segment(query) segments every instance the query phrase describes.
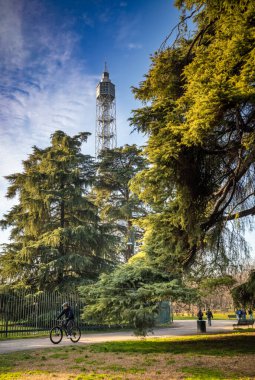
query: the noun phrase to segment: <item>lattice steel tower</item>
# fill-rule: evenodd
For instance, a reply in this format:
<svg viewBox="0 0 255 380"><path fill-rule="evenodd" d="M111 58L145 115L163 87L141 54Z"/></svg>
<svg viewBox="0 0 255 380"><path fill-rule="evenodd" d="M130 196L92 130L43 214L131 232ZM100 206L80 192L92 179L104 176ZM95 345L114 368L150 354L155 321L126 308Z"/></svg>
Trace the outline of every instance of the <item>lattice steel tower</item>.
<svg viewBox="0 0 255 380"><path fill-rule="evenodd" d="M96 157L98 157L101 151L105 149L111 149L117 147L116 117L115 89L115 86L109 78L109 73L105 62L105 66L101 81L98 83L96 91L96 144L95 151Z"/></svg>

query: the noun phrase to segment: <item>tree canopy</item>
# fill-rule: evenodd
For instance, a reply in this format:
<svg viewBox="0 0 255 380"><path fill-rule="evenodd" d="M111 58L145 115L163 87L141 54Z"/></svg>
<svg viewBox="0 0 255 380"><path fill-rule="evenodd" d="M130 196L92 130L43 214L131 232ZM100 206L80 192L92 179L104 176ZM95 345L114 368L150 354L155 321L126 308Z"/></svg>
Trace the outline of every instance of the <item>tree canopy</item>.
<svg viewBox="0 0 255 380"><path fill-rule="evenodd" d="M181 279L168 273L153 267L143 253L139 253L131 258L128 263L122 264L111 273L101 275L100 279L96 284L85 286L80 288L80 292L86 301L83 317L88 322L118 323L127 324L132 327L137 334L144 335L155 326L156 319L159 309L159 303L164 300L168 301L177 299L186 302L195 301L196 297L195 290L188 289L183 286Z"/></svg>
<svg viewBox="0 0 255 380"><path fill-rule="evenodd" d="M167 38L160 50L153 56L150 70L138 87L133 89L136 98L143 102L143 106L133 112L131 122L134 128L148 136L147 146L143 149L150 165L134 178L132 188L142 200L151 206L154 212L143 220L142 224L145 229L144 249L159 263L170 268L184 268L193 263L196 257L210 253L214 255L216 261L223 257L226 263L236 258L246 248L241 233L249 217L254 215L255 188L254 184L255 138L255 10L253 1L210 0L180 0L175 3L183 12L179 26L179 32L173 46L167 47ZM193 35L186 33L185 23L190 18L195 23L195 29Z"/></svg>
<svg viewBox="0 0 255 380"><path fill-rule="evenodd" d="M254 309L255 305L255 272L254 270L250 272L248 280L244 283L239 285L233 288L231 293L236 307L240 307L240 306L244 308L248 307L252 309Z"/></svg>
<svg viewBox="0 0 255 380"><path fill-rule="evenodd" d="M2 228L11 226L11 243L5 245L0 261L1 273L1 279L13 286L22 286L37 290L53 289L64 290L74 290L77 284L85 283L97 278L102 269L107 267L107 259L111 260L111 248L112 238L109 233L107 224L101 224L98 215L97 207L90 201L88 196L95 174L95 167L91 156L81 154L81 144L87 140L89 133L80 133L72 138L61 131L56 131L51 137L51 145L43 150L33 146L33 152L23 164L23 172L10 175L6 177L10 183L7 194L8 198L18 197L18 203L6 214L1 222Z"/></svg>
<svg viewBox="0 0 255 380"><path fill-rule="evenodd" d="M141 155L141 149L134 145L127 145L113 149L107 149L102 151L97 162L97 170L94 187L94 191L96 196L96 203L99 208L101 218L107 222L113 224L115 234L119 239L119 244L117 247L118 254L121 259L127 261L134 253L134 247L135 241L141 237L141 230L134 226L133 221L142 216L146 215L147 212L143 203L131 190L129 184L130 180L139 172L146 167L145 159Z"/></svg>
<svg viewBox="0 0 255 380"><path fill-rule="evenodd" d="M195 292L186 290L181 281L183 270L192 267L196 276L202 266L210 265L211 274L217 276L207 286L231 285L232 278L221 276L229 263L236 262L247 249L242 233L255 212L255 9L253 0L176 0L176 4L182 11L176 39L170 47L171 32L152 58L152 66L139 86L133 89L136 98L142 102L142 106L134 111L130 122L136 130L147 135L148 141L143 149L128 145L103 152L96 167L90 156L81 153L81 145L89 135L84 133L71 137L58 130L52 135L51 146L44 149L33 147L33 152L23 164L23 172L7 176L10 183L7 198L18 197L18 202L1 222L2 227L11 227L11 244L6 244L0 262L2 280L14 286L24 286L36 289L70 289L97 279L100 272L109 265L116 252L116 237L122 237L118 249L128 261L132 253L127 248L127 242L133 237L133 219L144 232L143 243L144 257L129 261L109 274L102 275L96 284L83 286L81 292L89 302L84 314L86 318L101 321L130 323L141 333L153 326L159 302L164 299L190 300ZM193 21L191 33L188 27L188 21Z"/></svg>

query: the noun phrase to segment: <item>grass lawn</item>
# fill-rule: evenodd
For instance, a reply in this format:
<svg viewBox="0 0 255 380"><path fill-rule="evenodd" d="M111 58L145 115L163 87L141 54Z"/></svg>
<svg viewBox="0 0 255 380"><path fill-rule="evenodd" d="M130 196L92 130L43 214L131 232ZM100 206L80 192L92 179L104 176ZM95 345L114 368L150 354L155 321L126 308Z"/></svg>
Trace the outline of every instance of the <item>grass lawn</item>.
<svg viewBox="0 0 255 380"><path fill-rule="evenodd" d="M235 313L234 312L230 312L228 313L213 313L213 319L216 320L229 320L228 315L235 315ZM183 315L185 316L179 315L175 315L174 313L173 318L173 320L197 320L197 318L196 316L188 315ZM205 311L203 311L204 315L204 319L206 319ZM233 319L237 319L235 318L230 318Z"/></svg>
<svg viewBox="0 0 255 380"><path fill-rule="evenodd" d="M228 334L206 335L172 338L150 338L132 341L111 342L107 343L86 345L81 343L44 349L0 355L0 380L24 379L39 380L133 380L167 380L171 379L178 380L184 379L189 380L225 379L234 380L242 380L255 379L255 333L242 331Z"/></svg>
<svg viewBox="0 0 255 380"><path fill-rule="evenodd" d="M49 331L45 331L43 332L39 332L31 333L25 334L27 333L20 334L22 333L14 333L8 334L7 338L5 334L0 334L0 342L3 341L15 339L29 339L33 338L44 337L49 336Z"/></svg>

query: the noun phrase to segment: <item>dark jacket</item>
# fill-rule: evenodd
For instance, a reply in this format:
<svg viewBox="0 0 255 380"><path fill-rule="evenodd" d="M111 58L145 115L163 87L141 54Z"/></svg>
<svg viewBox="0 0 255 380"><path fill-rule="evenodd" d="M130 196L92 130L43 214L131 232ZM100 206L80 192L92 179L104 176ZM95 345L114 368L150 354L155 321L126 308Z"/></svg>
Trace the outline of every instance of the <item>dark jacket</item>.
<svg viewBox="0 0 255 380"><path fill-rule="evenodd" d="M200 310L197 314L198 320L203 320L203 312Z"/></svg>
<svg viewBox="0 0 255 380"><path fill-rule="evenodd" d="M64 317L68 320L70 320L74 319L74 313L71 307L69 306L68 308L64 309L63 310L57 318L58 319L62 317L64 315L66 316Z"/></svg>
<svg viewBox="0 0 255 380"><path fill-rule="evenodd" d="M213 317L213 315L211 311L210 310L206 312L207 317L208 319L212 319Z"/></svg>

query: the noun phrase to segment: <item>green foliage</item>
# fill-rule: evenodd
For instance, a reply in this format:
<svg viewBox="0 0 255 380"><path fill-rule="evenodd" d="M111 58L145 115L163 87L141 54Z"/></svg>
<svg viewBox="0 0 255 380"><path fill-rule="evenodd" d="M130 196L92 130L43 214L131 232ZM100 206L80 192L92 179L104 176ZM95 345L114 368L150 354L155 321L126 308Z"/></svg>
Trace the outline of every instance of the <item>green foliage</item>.
<svg viewBox="0 0 255 380"><path fill-rule="evenodd" d="M206 278L201 281L200 286L200 291L201 295L205 295L203 296L209 295L216 291L218 292L222 292L230 289L236 284L236 280L231 276L230 275L226 275L226 276L211 278Z"/></svg>
<svg viewBox="0 0 255 380"><path fill-rule="evenodd" d="M144 335L155 326L155 319L158 313L159 302L166 300L176 300L189 301L195 298L195 291L184 288L180 280L175 279L170 275L151 266L145 257L134 258L131 261L118 267L112 273L101 275L100 280L95 284L86 286L80 288L80 292L85 299L87 306L85 307L83 317L87 322L122 323L132 326L136 333L140 335Z"/></svg>
<svg viewBox="0 0 255 380"><path fill-rule="evenodd" d="M249 276L248 281L232 289L232 296L235 304L238 308L240 306L244 308L248 307L254 309L255 307L255 271L252 271Z"/></svg>
<svg viewBox="0 0 255 380"><path fill-rule="evenodd" d="M148 135L148 142L143 151L149 162L148 167L136 176L132 183L132 190L138 194L139 198L150 206L154 212L140 222L146 232L144 242L146 252L165 268L176 268L177 271L192 264L198 256L214 255L214 264L222 260L226 267L229 261L236 261L241 252L247 250L241 234L248 216L254 215L255 189L254 185L255 139L254 125L255 103L255 34L254 30L255 10L253 0L235 2L230 0L219 1L199 0L175 1L183 12L179 28L179 34L173 46L157 52L152 59L152 66L139 88L133 88L135 97L143 102L144 106L134 111L131 122L135 129ZM196 29L192 37L185 34L185 27L181 28L190 17L196 25Z"/></svg>
<svg viewBox="0 0 255 380"><path fill-rule="evenodd" d="M102 151L97 164L97 172L96 181L94 186L94 190L96 197L96 203L100 210L100 216L106 223L110 223L114 225L114 233L119 239L119 244L117 247L118 254L126 261L131 257L134 252L134 243L141 235L141 230L133 225L133 220L145 215L146 211L144 205L130 189L129 184L130 180L139 172L146 167L145 160L141 155L141 150L135 145L125 145L125 146L113 149L107 149Z"/></svg>
<svg viewBox="0 0 255 380"><path fill-rule="evenodd" d="M96 206L89 199L88 194L95 175L95 167L91 157L81 153L81 144L87 140L88 133L80 133L72 138L61 131L56 131L51 137L51 145L43 150L33 146L33 152L23 164L23 172L7 176L10 183L7 194L8 198L18 197L18 203L6 214L1 222L2 227L11 227L11 243L5 245L0 261L2 281L16 287L25 287L36 290L49 290L56 289L60 290L73 289L79 284L96 278L101 270L107 267L107 258L111 259L110 249L111 238L106 224L101 225Z"/></svg>
<svg viewBox="0 0 255 380"><path fill-rule="evenodd" d="M219 294L224 295L231 298L231 290L235 285L237 281L231 275L225 274L215 274L211 270L211 274L206 276L200 276L196 277L196 275L188 276L190 281L197 290L199 297L199 305L206 305L211 308L213 298L218 300ZM213 319L227 319L227 315L214 313L213 311Z"/></svg>

